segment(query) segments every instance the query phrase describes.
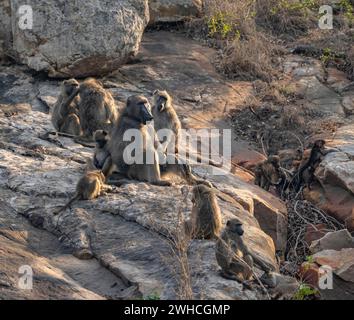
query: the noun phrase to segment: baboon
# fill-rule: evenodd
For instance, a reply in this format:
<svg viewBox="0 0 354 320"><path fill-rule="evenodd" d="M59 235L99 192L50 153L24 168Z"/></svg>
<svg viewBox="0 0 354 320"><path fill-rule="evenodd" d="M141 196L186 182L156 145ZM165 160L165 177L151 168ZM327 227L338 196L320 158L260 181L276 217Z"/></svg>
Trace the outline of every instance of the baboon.
<svg viewBox="0 0 354 320"><path fill-rule="evenodd" d="M169 145L173 144L174 147L172 151L178 153L178 138L179 132L181 128L181 123L175 110L172 104L172 99L170 95L165 91L156 90L153 94L153 105L152 112L154 119L154 127L156 132L163 129L167 129L170 131L164 139L159 140L163 148L163 152L170 151Z"/></svg>
<svg viewBox="0 0 354 320"><path fill-rule="evenodd" d="M93 78L89 78L83 82L71 97L73 100L78 93L80 96L80 102L78 107L79 111L79 116L83 132L83 136L92 141L94 131L102 129L103 130L110 131L117 120L118 116L118 111L113 97L108 91L104 89L100 81ZM69 99L68 103L70 103Z"/></svg>
<svg viewBox="0 0 354 320"><path fill-rule="evenodd" d="M226 278L244 283L245 280L250 280L252 276L254 263L258 265L262 269L267 272L272 271L274 267L267 264L251 253L242 238L244 231L241 222L235 218L228 221L224 230L221 236L217 241L216 246L216 258L218 263L221 268L221 275Z"/></svg>
<svg viewBox="0 0 354 320"><path fill-rule="evenodd" d="M178 153L179 143L179 135L182 128L181 123L172 103L172 98L167 91L155 90L153 94L153 105L152 112L154 119L154 127L159 136L159 141L162 148L162 152L167 153ZM208 162L211 165L217 167L222 167L222 163L217 163L209 159ZM196 155L195 160L202 163L202 158L200 155ZM187 159L190 155L189 150L186 150ZM167 132L159 131L164 129L169 131Z"/></svg>
<svg viewBox="0 0 354 320"><path fill-rule="evenodd" d="M80 100L79 96L75 96L70 102L68 101L73 93L78 91L79 86L79 82L74 79L70 79L68 80L64 80L61 85L61 92L54 106L51 119L54 127L56 131L60 133L64 133L75 136L79 136L82 133L79 116L78 117L79 112L78 107Z"/></svg>
<svg viewBox="0 0 354 320"><path fill-rule="evenodd" d="M135 95L128 98L126 106L122 111L114 128L109 144L109 150L111 154L113 163L117 168L121 174L125 175L129 179L148 182L160 186L171 186L170 182L161 179L159 160L159 156L156 149L158 143L155 130L148 122L152 121L153 117L150 105L147 99L141 95ZM136 139L140 140L141 151L135 151L135 158L142 157L143 163L139 164L135 163L131 164L127 164L125 160L125 149L132 143L129 141L124 141L123 138L128 129L136 129L141 136ZM146 163L148 154L152 157L150 165Z"/></svg>
<svg viewBox="0 0 354 320"><path fill-rule="evenodd" d="M204 185L198 185L193 188L193 194L192 198L193 206L192 210L191 219L185 222L185 228L186 234L193 238L200 239L213 239L219 237L222 225L221 214L219 206L215 195L211 188Z"/></svg>
<svg viewBox="0 0 354 320"><path fill-rule="evenodd" d="M269 156L268 159L258 164L257 165L255 169L255 184L259 186L267 191L269 191L270 185L277 185L281 182L282 178L282 174L280 168L280 161L278 156Z"/></svg>
<svg viewBox="0 0 354 320"><path fill-rule="evenodd" d="M104 130L97 130L94 134L94 140L96 144L95 149L93 160L93 164L96 169L101 170L105 177L107 178L112 172L113 167L111 155L108 148L109 146L108 141L109 143L110 138L108 132Z"/></svg>
<svg viewBox="0 0 354 320"><path fill-rule="evenodd" d="M316 169L326 154L325 149L325 140L316 140L311 150L310 157L305 163L301 165L299 170L295 175L297 181L295 189L297 193L300 189L303 183L310 189L312 183L314 179L314 174Z"/></svg>
<svg viewBox="0 0 354 320"><path fill-rule="evenodd" d="M56 212L54 212L54 215L57 215L71 206L72 203L77 200L91 200L96 198L100 196L103 192L105 188L105 177L101 171L97 170L93 171L89 171L84 174L80 179L77 184L76 188L76 192L73 198L70 199L69 202Z"/></svg>
<svg viewBox="0 0 354 320"><path fill-rule="evenodd" d="M121 114L113 131L109 144L109 148L112 158L112 162L121 174L131 180L145 181L160 186L170 186L171 182L161 179L161 172L166 175L170 173L175 174L181 177L191 184L203 183L210 186L208 182L197 178L193 175L188 164L179 164L176 155L169 155L169 163L167 163L166 155L162 152L158 152L159 148L159 142L154 128L149 122L153 120L150 105L146 97L139 95L135 95L128 98L127 103ZM128 141L122 139L129 129L135 129L139 134L138 141L135 147L139 145L141 150L135 150L134 158L143 160L140 164L134 163L128 164L123 157L128 156L127 151L127 147L132 143ZM152 163L147 163L148 157L149 159ZM126 182L123 178L121 182Z"/></svg>

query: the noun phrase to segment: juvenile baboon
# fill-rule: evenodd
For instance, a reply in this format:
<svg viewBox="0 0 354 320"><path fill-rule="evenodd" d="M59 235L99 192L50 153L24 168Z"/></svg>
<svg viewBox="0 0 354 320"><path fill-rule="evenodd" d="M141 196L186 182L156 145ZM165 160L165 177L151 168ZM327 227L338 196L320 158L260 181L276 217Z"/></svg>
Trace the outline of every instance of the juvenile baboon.
<svg viewBox="0 0 354 320"><path fill-rule="evenodd" d="M163 148L163 152L170 150L169 145L173 144L172 152L178 152L178 138L179 132L181 128L181 123L175 110L172 104L172 99L170 95L165 91L156 90L153 94L153 105L152 112L154 119L154 127L156 132L163 129L166 129L170 131L168 134L166 131L166 137L159 139L160 142Z"/></svg>
<svg viewBox="0 0 354 320"><path fill-rule="evenodd" d="M111 155L108 148L109 148L109 144L108 143L110 139L108 132L104 130L97 130L94 134L94 140L96 145L93 160L93 164L96 169L101 170L105 177L108 177L112 172L113 167Z"/></svg>
<svg viewBox="0 0 354 320"><path fill-rule="evenodd" d="M162 148L162 152L166 153L178 153L179 143L179 135L182 128L181 123L177 114L173 106L172 98L167 91L155 90L153 94L153 105L152 112L154 119L154 127L159 136L158 138ZM216 167L222 167L222 163L217 163L209 159L208 163ZM199 155L196 155L195 160L202 163L203 158ZM190 151L186 149L186 154L187 158L190 157ZM166 131L161 131L165 129Z"/></svg>
<svg viewBox="0 0 354 320"><path fill-rule="evenodd" d="M74 201L79 200L91 200L96 198L100 196L103 192L105 188L105 177L101 171L96 170L94 171L89 171L84 174L80 179L77 184L76 188L76 192L73 198L70 199L69 202L58 211L53 213L56 215L67 209Z"/></svg>
<svg viewBox="0 0 354 320"><path fill-rule="evenodd" d="M200 239L213 239L219 237L222 226L222 222L220 209L215 195L211 188L204 185L198 185L193 188L193 194L192 198L193 206L191 215L191 219L185 223L185 228L186 234L193 238Z"/></svg>
<svg viewBox="0 0 354 320"><path fill-rule="evenodd" d="M326 154L325 149L325 140L316 140L311 150L310 157L305 163L301 165L299 170L295 175L297 181L295 190L298 192L300 189L302 184L304 184L310 189L312 183L314 179L314 174L316 169Z"/></svg>
<svg viewBox="0 0 354 320"><path fill-rule="evenodd" d="M80 94L80 102L78 107L79 111L79 116L84 137L91 140L93 137L93 133L97 130L103 130L110 131L117 120L118 116L118 111L113 97L108 91L104 89L100 81L90 78L85 80L71 97L73 99L75 98L75 94ZM69 99L68 103L70 103Z"/></svg>
<svg viewBox="0 0 354 320"><path fill-rule="evenodd" d="M61 85L61 92L54 106L51 119L54 127L57 132L64 133L75 136L79 136L82 132L80 123L78 106L80 101L80 97L76 96L69 102L68 101L73 93L78 91L79 86L79 82L74 79L70 79L68 80L64 80Z"/></svg>
<svg viewBox="0 0 354 320"><path fill-rule="evenodd" d="M258 265L262 269L267 272L272 271L274 267L267 264L251 253L242 238L244 231L241 222L236 218L228 221L225 228L216 244L216 258L218 263L222 270L221 271L222 276L228 279L239 281L243 283L246 280L250 280L252 276L254 263Z"/></svg>
<svg viewBox="0 0 354 320"><path fill-rule="evenodd" d="M270 185L277 185L281 182L282 178L282 174L280 168L280 161L278 156L269 156L268 159L258 164L257 165L255 169L255 184L268 191L270 187Z"/></svg>

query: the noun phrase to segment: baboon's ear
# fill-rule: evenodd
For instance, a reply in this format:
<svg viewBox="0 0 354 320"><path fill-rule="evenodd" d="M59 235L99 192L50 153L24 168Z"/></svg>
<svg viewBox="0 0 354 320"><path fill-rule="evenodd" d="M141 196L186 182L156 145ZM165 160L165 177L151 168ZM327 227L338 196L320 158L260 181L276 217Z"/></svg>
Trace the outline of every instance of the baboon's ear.
<svg viewBox="0 0 354 320"><path fill-rule="evenodd" d="M158 92L158 90L155 90L153 93L153 95L156 95Z"/></svg>

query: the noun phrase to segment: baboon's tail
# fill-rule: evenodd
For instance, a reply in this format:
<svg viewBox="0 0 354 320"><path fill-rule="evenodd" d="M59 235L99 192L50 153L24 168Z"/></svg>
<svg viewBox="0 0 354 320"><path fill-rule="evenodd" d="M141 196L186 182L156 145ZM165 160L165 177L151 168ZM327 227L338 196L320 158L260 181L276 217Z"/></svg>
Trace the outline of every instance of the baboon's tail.
<svg viewBox="0 0 354 320"><path fill-rule="evenodd" d="M80 195L79 194L75 195L71 200L70 198L69 202L60 209L52 214L57 215L60 213L64 211L69 207L70 207L72 203L80 198Z"/></svg>

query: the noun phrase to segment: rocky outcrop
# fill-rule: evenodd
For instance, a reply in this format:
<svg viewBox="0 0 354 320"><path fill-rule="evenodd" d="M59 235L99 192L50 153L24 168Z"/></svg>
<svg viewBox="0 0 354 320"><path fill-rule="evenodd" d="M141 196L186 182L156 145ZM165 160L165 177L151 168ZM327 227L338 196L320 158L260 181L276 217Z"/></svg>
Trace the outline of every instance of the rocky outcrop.
<svg viewBox="0 0 354 320"><path fill-rule="evenodd" d="M20 67L1 68L0 80L3 85L0 101L2 105L0 120L0 191L6 205L5 216L23 216L35 226L46 230L59 239L69 252L81 258L93 257L91 261L97 261L119 279L129 297L157 295L162 298L178 298L181 265L172 249L171 240L178 230L180 216L188 219L191 209L191 187L179 184L166 188L136 182L117 189L93 201L79 201L59 216L53 216L53 212L65 203L75 190L75 185L84 170L86 158L92 156L92 150L81 146L66 138L60 138L49 141L41 139L41 135L52 128L48 112L59 93L59 82L34 79ZM169 33L149 34L143 45L143 60L138 64L126 65L108 79L101 79L110 89L118 104L124 103L126 97L137 92L148 95L152 88L167 88L175 98L176 111L189 127L196 127L202 123L199 119L202 115L203 127L227 127L222 121L224 107L219 98L230 100L239 96L220 80L210 65L210 58L205 56L215 52L194 42ZM222 213L223 223L236 216L244 223L246 242L254 254L267 263L278 269L275 253L276 248L272 237L277 241L285 236L272 229L262 231L262 214L272 216L274 220L286 219L286 211L283 203L272 195L246 182L229 172L216 176L211 174L211 167L207 165L197 165L193 167L194 173L211 181L220 192L218 199ZM186 249L187 257L183 263L189 264L192 290L195 298L214 299L251 299L264 298L261 292L245 290L240 283L221 278L215 256L215 241L193 240ZM196 95L195 89L200 90L201 97L200 106L190 102L188 97ZM192 56L201 56L201 61L186 57L186 52ZM181 191L182 187L189 192L187 199ZM213 110L209 115L204 109ZM167 75L174 74L173 80ZM194 48L190 52L184 48Z"/></svg>
<svg viewBox="0 0 354 320"><path fill-rule="evenodd" d="M110 1L100 2L94 1L76 2L72 1L66 2L60 2L32 0L25 2L32 7L33 15L33 28L22 30L20 24L16 23L18 6L23 5L23 1L11 0L12 35L13 39L12 49L18 60L36 71L45 71L52 77L84 77L104 74L116 68L138 52L143 31L149 20L148 0L136 0Z"/></svg>
<svg viewBox="0 0 354 320"><path fill-rule="evenodd" d="M187 18L200 16L202 12L202 0L149 0L150 14L150 24L161 22L177 22L185 20Z"/></svg>
<svg viewBox="0 0 354 320"><path fill-rule="evenodd" d="M314 257L314 261L318 264L322 266L327 266L331 267L334 273L343 280L349 282L354 282L354 248L346 248L348 249L343 249L339 251L333 250L325 250L315 254Z"/></svg>
<svg viewBox="0 0 354 320"><path fill-rule="evenodd" d="M305 196L321 208L332 215L340 221L343 222L350 231L354 230L354 169L354 133L352 125L340 127L336 134L335 139L328 144L331 147L337 148L338 152L332 152L327 155L320 165L315 174L321 186L310 191L305 191Z"/></svg>
<svg viewBox="0 0 354 320"><path fill-rule="evenodd" d="M344 229L339 231L327 233L325 236L320 239L313 242L310 247L311 252L314 253L319 252L325 250L339 250L345 248L354 248L354 240L350 233L349 234L348 230Z"/></svg>

